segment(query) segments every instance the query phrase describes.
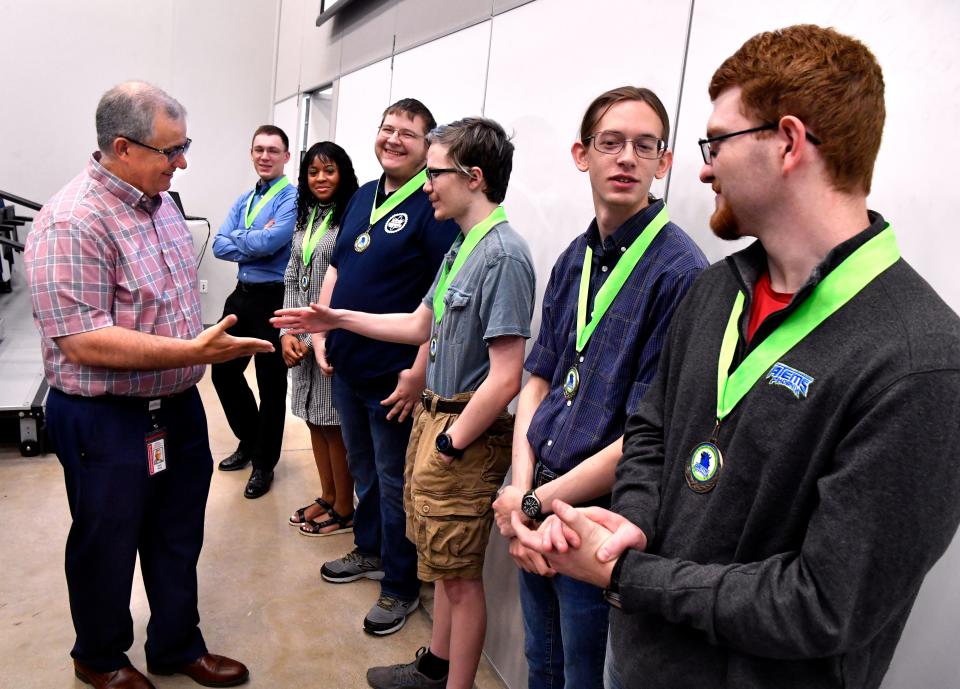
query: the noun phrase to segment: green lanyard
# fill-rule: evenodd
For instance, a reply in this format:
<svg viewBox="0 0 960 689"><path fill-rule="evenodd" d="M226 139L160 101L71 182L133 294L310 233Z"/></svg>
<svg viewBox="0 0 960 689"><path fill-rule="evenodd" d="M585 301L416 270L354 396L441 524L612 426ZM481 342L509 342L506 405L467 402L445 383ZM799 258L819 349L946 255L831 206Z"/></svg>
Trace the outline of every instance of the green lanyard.
<svg viewBox="0 0 960 689"><path fill-rule="evenodd" d="M256 190L249 196L246 204L245 225L245 229L250 229L254 220L267 203L271 200L282 190L290 184L290 180L284 176L274 183L266 193L261 198L251 211L251 204L253 199L256 194Z"/></svg>
<svg viewBox="0 0 960 689"><path fill-rule="evenodd" d="M306 229L302 245L302 257L304 266L308 266L314 250L319 241L329 228L333 213L333 207L331 206L324 217L316 233L313 233L313 226L317 205L314 205L307 220Z"/></svg>
<svg viewBox="0 0 960 689"><path fill-rule="evenodd" d="M449 286L481 239L496 225L507 220L505 212L502 206L497 206L487 217L472 228L467 234L449 270L446 261L444 262L433 298L435 321L439 325L444 311L444 297Z"/></svg>
<svg viewBox="0 0 960 689"><path fill-rule="evenodd" d="M580 282L576 326L576 350L578 354L583 351L595 329L621 290L623 286L651 243L669 221L667 210L665 205L624 254L612 271L610 275L598 291L596 296L590 322L586 321L587 304L593 252L590 247L586 248Z"/></svg>
<svg viewBox="0 0 960 689"><path fill-rule="evenodd" d="M408 181L391 195L381 206L376 207L377 193L374 194L373 205L371 211L369 226L371 228L383 217L413 194L418 189L424 186L426 179L426 168Z"/></svg>
<svg viewBox="0 0 960 689"><path fill-rule="evenodd" d="M900 255L893 232L888 223L883 231L857 249L819 283L805 300L761 343L740 363L732 375L728 373L739 338L738 325L745 298L743 292L738 292L725 331L720 351L717 382L717 424L729 414L764 373L783 355L800 342L811 332L899 259Z"/></svg>

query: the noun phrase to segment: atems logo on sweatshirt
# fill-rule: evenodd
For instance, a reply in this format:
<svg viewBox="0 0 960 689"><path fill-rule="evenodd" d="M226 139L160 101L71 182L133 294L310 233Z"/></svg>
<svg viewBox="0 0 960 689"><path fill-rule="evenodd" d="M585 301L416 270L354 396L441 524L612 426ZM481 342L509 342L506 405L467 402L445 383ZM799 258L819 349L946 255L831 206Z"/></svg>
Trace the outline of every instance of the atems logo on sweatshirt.
<svg viewBox="0 0 960 689"><path fill-rule="evenodd" d="M408 221L408 215L405 213L398 213L393 215L385 222L384 229L386 233L391 234L401 231L406 225Z"/></svg>
<svg viewBox="0 0 960 689"><path fill-rule="evenodd" d="M769 383L785 387L791 391L797 399L807 397L810 385L815 380L813 377L779 362L777 362L768 373L766 377Z"/></svg>

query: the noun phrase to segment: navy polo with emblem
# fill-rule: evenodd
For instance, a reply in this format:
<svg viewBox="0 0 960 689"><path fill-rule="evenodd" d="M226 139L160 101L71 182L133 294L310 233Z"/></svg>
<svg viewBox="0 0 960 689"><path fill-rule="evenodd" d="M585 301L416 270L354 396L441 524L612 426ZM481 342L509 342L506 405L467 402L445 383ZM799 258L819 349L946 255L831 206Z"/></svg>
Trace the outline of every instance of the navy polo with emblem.
<svg viewBox="0 0 960 689"><path fill-rule="evenodd" d="M378 221L370 231L370 243L363 252L356 251L355 244L359 236L368 230L374 195L380 206L389 196L382 193L383 181L383 177L363 185L354 195L345 212L330 263L337 271L337 279L331 298L331 307L374 313L410 313L417 308L430 288L444 256L460 232L454 221L436 221L426 193L420 188ZM410 368L416 357L418 347L378 341L340 329L329 332L327 340L327 356L330 363L345 380L363 383Z"/></svg>

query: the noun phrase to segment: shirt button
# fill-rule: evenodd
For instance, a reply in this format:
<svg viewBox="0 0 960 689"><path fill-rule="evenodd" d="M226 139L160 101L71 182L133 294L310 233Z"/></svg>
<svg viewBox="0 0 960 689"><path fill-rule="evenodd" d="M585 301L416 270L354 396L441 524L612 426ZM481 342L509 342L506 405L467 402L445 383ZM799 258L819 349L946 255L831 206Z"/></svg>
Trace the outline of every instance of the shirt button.
<svg viewBox="0 0 960 689"><path fill-rule="evenodd" d="M548 439L547 443L546 443L548 447L551 447L553 443L552 439Z"/></svg>
<svg viewBox="0 0 960 689"><path fill-rule="evenodd" d="M571 400L567 400L566 402L566 406L572 406L572 402Z"/></svg>
<svg viewBox="0 0 960 689"><path fill-rule="evenodd" d="M584 356L580 356L579 358L579 362L584 362L585 358Z"/></svg>
<svg viewBox="0 0 960 689"><path fill-rule="evenodd" d="M620 252L623 253L626 251L626 247L620 247Z"/></svg>
<svg viewBox="0 0 960 689"><path fill-rule="evenodd" d="M604 266L601 266L601 271L605 273L606 272L608 271L608 267L606 265L602 265Z"/></svg>

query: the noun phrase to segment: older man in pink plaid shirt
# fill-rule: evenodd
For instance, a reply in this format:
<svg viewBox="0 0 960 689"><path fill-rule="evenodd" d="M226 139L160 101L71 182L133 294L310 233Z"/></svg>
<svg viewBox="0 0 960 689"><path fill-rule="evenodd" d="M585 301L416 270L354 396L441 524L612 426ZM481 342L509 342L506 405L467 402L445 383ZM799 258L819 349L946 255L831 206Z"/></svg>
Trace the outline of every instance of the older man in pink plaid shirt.
<svg viewBox="0 0 960 689"><path fill-rule="evenodd" d="M176 169L187 167L186 112L179 103L155 86L129 81L106 92L97 108L98 149L83 172L50 200L37 217L27 241L25 258L36 323L41 332L46 377L51 388L47 402L47 429L63 468L73 521L66 547L66 576L77 639L72 652L76 677L98 688L143 689L154 685L131 665L126 653L134 639L129 604L137 553L151 610L145 649L149 672L156 674L184 673L205 686L231 686L245 682L250 674L241 662L208 653L198 626L196 566L202 545L204 514L212 469L205 415L196 386L206 364L273 350L269 342L227 335L233 316L203 331L196 290L196 262L191 235L167 192Z"/></svg>

